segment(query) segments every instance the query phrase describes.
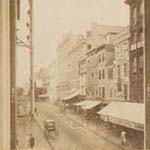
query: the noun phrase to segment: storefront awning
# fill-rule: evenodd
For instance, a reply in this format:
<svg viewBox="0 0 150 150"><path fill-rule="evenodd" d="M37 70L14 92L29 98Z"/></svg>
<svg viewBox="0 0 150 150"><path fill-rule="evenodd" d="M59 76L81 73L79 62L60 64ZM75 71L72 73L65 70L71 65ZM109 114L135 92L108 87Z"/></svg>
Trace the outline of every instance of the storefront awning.
<svg viewBox="0 0 150 150"><path fill-rule="evenodd" d="M85 110L89 110L96 107L97 105L101 104L101 101L87 100L86 100L73 104L76 106L81 106L81 108Z"/></svg>
<svg viewBox="0 0 150 150"><path fill-rule="evenodd" d="M93 109L94 108L100 104L102 103L99 101L92 101L90 102L83 106L82 107L81 105L82 109L87 110Z"/></svg>
<svg viewBox="0 0 150 150"><path fill-rule="evenodd" d="M144 121L145 123L144 114L144 104L137 103L121 102L113 102L111 103L98 112L97 113L103 116L105 116L107 117L107 121L124 126L131 128L132 128L143 131L144 129Z"/></svg>
<svg viewBox="0 0 150 150"><path fill-rule="evenodd" d="M88 104L92 101L90 100L86 100L79 102L73 104L76 106L83 106Z"/></svg>
<svg viewBox="0 0 150 150"><path fill-rule="evenodd" d="M70 99L72 99L80 95L80 94L81 93L78 92L74 93L62 99L62 100L66 101Z"/></svg>

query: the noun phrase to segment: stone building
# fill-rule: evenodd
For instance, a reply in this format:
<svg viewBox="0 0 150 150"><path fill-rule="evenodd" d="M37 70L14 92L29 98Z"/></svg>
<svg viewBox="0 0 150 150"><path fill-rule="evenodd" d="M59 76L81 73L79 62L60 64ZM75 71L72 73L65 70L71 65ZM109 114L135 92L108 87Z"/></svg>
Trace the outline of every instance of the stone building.
<svg viewBox="0 0 150 150"><path fill-rule="evenodd" d="M106 53L104 52L105 50L108 55L110 54L110 58L105 57L109 60L112 57L109 50L107 52L107 50L109 46L112 47L113 38L116 34L124 29L124 27L112 26L104 25L100 25L97 23L93 23L91 26L91 30L87 32L87 62L86 60L87 65L87 69L86 86L86 94L91 97L100 97L104 99L104 97L107 98L103 95L109 95L105 93L105 87L99 87L99 79L102 80L103 80L104 79L100 79L101 74L105 76L107 68L107 65L104 63L99 64L100 59L102 59L103 60L105 56L104 55L106 54L100 54L102 53ZM98 50L101 46L104 47L106 46L107 48L101 51ZM106 84L106 79L103 85ZM109 65L108 67L110 67ZM100 81L102 82L104 81ZM113 52L114 54L114 51Z"/></svg>
<svg viewBox="0 0 150 150"><path fill-rule="evenodd" d="M116 93L114 83L114 63L113 65L114 59L114 46L110 44L103 44L97 48L98 65L98 96L103 100L111 101L114 100L115 94Z"/></svg>
<svg viewBox="0 0 150 150"><path fill-rule="evenodd" d="M130 57L129 61L130 65L130 101L135 102L140 102L140 103L144 101L143 93L143 79L144 65L143 60L144 34L143 30L144 22L144 0L128 0L124 1L130 6Z"/></svg>
<svg viewBox="0 0 150 150"><path fill-rule="evenodd" d="M129 39L130 35L129 31L129 27L126 28L115 36L113 39L113 44L115 49L115 53L114 70L114 79L117 87L116 92L116 97L118 101L129 101Z"/></svg>
<svg viewBox="0 0 150 150"><path fill-rule="evenodd" d="M79 62L82 56L86 55L84 54L86 50L86 42L84 37L82 36L84 35L75 35L71 33L70 33L66 35L62 42L57 49L58 63L58 83L57 87L58 93L58 97L61 98L69 95L78 91L79 91L80 87L80 83L79 68Z"/></svg>

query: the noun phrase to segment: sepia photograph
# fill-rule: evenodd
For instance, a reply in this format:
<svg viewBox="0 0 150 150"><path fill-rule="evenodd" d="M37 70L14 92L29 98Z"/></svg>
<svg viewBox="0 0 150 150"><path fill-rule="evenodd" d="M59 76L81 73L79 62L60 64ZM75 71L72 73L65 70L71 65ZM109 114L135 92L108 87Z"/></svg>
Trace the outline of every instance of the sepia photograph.
<svg viewBox="0 0 150 150"><path fill-rule="evenodd" d="M0 150L104 150L150 150L150 16L150 0L0 0Z"/></svg>

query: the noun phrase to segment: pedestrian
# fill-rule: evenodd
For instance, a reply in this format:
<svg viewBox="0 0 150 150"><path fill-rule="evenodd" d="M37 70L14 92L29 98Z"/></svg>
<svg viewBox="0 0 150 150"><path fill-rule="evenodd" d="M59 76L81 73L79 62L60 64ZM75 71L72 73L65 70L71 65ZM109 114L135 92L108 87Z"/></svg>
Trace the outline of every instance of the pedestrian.
<svg viewBox="0 0 150 150"><path fill-rule="evenodd" d="M121 143L122 145L126 145L127 139L126 141L127 132L124 130L122 130L121 133Z"/></svg>
<svg viewBox="0 0 150 150"><path fill-rule="evenodd" d="M29 143L30 148L34 148L35 144L35 139L32 134L30 134Z"/></svg>

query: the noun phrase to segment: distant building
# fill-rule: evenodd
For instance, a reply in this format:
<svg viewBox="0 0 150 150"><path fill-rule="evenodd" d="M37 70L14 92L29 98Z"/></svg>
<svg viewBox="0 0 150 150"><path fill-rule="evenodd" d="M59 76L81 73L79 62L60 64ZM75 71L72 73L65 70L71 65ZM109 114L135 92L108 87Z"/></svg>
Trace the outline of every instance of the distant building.
<svg viewBox="0 0 150 150"><path fill-rule="evenodd" d="M114 72L114 79L117 87L116 92L116 97L118 101L129 101L129 42L130 34L129 27L128 27L119 33L114 37L113 42L115 50L115 56L114 67L115 65Z"/></svg>
<svg viewBox="0 0 150 150"><path fill-rule="evenodd" d="M47 67L42 67L36 71L34 75L35 79L35 94L36 98L40 96L38 95L45 94L46 94L46 98L49 92L49 71Z"/></svg>
<svg viewBox="0 0 150 150"><path fill-rule="evenodd" d="M78 91L79 91L80 86L79 67L79 63L80 59L84 54L86 50L86 42L83 36L84 35L75 35L71 33L69 33L58 47L57 49L58 63L58 83L57 88L58 92L58 96L61 100L61 98L69 95Z"/></svg>
<svg viewBox="0 0 150 150"><path fill-rule="evenodd" d="M144 0L126 0L126 2L130 7L130 61L130 84L130 101L135 102L140 102L140 103L144 101L143 92L143 75L144 63L143 56L144 38L144 34L143 30L144 22Z"/></svg>
<svg viewBox="0 0 150 150"><path fill-rule="evenodd" d="M52 62L49 66L49 96L50 102L54 103L57 102L58 98L57 92L58 78L58 69L57 58L56 60Z"/></svg>

